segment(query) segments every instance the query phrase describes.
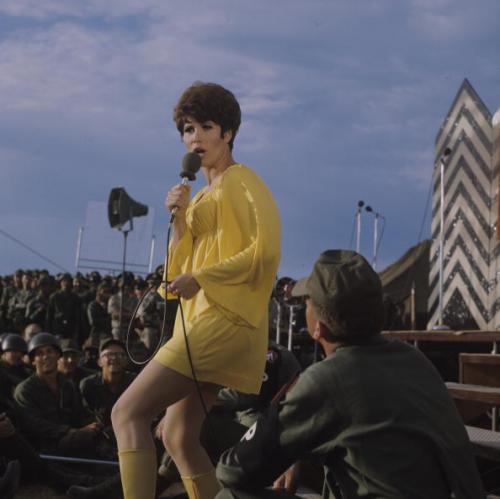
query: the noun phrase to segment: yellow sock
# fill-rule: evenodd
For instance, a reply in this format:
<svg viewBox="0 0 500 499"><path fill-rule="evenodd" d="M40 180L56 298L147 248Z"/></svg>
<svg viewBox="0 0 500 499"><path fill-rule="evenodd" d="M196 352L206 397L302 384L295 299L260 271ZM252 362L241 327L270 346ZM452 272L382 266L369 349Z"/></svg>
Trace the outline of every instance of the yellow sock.
<svg viewBox="0 0 500 499"><path fill-rule="evenodd" d="M221 489L221 487L215 476L215 469L209 472L204 474L192 476L181 476L182 481L188 495L189 499L213 499Z"/></svg>
<svg viewBox="0 0 500 499"><path fill-rule="evenodd" d="M155 450L151 449L138 449L136 450L125 450L118 453L119 458L121 481L124 494L124 499L155 499L156 485L157 463Z"/></svg>

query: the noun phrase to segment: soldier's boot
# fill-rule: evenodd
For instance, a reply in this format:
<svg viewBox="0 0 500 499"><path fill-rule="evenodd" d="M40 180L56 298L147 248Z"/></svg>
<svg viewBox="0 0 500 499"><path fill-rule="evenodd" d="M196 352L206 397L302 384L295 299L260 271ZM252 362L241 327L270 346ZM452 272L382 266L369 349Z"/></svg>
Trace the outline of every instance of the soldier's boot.
<svg viewBox="0 0 500 499"><path fill-rule="evenodd" d="M21 469L19 461L15 460L8 463L4 473L0 478L0 496L4 499L12 499L17 491L19 484Z"/></svg>
<svg viewBox="0 0 500 499"><path fill-rule="evenodd" d="M188 495L189 499L214 499L217 494L221 489L221 487L215 476L215 470L211 470L210 472L204 474L192 476L181 476L182 481Z"/></svg>
<svg viewBox="0 0 500 499"><path fill-rule="evenodd" d="M72 499L123 499L123 493L120 478L120 474L116 474L100 483L94 486L88 487L73 485L66 492L67 496Z"/></svg>

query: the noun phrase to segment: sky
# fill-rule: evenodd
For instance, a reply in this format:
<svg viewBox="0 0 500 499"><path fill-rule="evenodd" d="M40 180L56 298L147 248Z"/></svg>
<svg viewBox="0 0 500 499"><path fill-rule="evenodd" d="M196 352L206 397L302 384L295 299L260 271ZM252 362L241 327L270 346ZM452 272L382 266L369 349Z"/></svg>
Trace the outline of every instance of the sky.
<svg viewBox="0 0 500 499"><path fill-rule="evenodd" d="M148 221L156 238L155 265L163 261L168 216L163 207L164 195L177 181L184 150L172 118L172 110L181 92L194 81L214 81L231 89L241 103L243 120L235 145L234 159L253 168L267 182L277 202L282 218L282 260L279 274L298 278L307 274L319 253L325 249L353 247L352 228L358 200L362 200L387 219L379 251L378 270L393 262L419 240L434 163L434 139L464 78L468 79L493 114L500 106L500 2L496 0L109 0L0 0L0 276L21 268L46 268L55 273L63 268L74 272L79 227L85 226L83 256L121 261L122 235L88 209L97 202L106 203L111 188L123 185L132 198L150 207L155 216ZM372 259L373 214L362 213L361 252ZM140 230L131 232L131 260L149 253L149 232ZM423 225L422 238L430 237L429 217ZM194 191L205 185L201 174L194 185ZM21 243L33 249L54 264L29 251Z"/></svg>

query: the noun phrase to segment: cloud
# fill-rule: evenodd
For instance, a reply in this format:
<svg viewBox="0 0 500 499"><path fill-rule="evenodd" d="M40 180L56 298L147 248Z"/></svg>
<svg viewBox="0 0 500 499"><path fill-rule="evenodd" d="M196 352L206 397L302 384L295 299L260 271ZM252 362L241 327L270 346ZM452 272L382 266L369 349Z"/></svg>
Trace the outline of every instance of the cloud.
<svg viewBox="0 0 500 499"><path fill-rule="evenodd" d="M487 36L491 30L498 26L497 19L499 12L499 4L493 0L482 0L472 3L465 0L412 0L410 4L410 23L420 35L449 46L462 42L464 38L470 41Z"/></svg>
<svg viewBox="0 0 500 499"><path fill-rule="evenodd" d="M487 0L472 4L447 0L402 2L383 0L365 2L362 10L351 2L318 0L306 2L290 0L244 2L184 0L161 2L150 0L69 1L65 0L3 0L0 7L0 112L1 209L29 231L34 223L23 223L19 217L47 217L46 227L64 225L63 233L68 234L82 221L88 200L104 200L111 186L125 185L134 198L154 206L158 212L157 233L164 233L162 200L169 185L176 183L182 148L170 114L179 93L195 80L218 81L234 91L242 105L244 121L236 143L237 158L255 168L271 186L283 212L284 268L291 269L326 247L348 243L353 207L360 197L392 214L387 250L398 255L406 248L404 225L425 200L420 199L432 167L433 139L463 77L469 76L487 102L499 102L498 72L493 71L492 56L499 46L489 42L498 36L494 25L500 9ZM16 202L21 191L26 197L23 203Z"/></svg>

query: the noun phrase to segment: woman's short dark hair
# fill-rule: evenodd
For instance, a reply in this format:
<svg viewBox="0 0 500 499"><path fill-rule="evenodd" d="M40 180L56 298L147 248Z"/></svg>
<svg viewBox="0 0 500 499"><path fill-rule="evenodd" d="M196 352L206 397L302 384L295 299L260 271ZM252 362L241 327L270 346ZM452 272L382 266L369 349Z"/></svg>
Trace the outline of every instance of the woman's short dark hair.
<svg viewBox="0 0 500 499"><path fill-rule="evenodd" d="M221 127L221 135L228 131L232 131L232 137L229 143L230 150L232 150L235 137L239 128L241 121L241 110L238 102L232 92L220 85L213 83L195 82L188 88L183 93L174 109L173 118L182 137L184 130L184 126L187 118L191 118L201 123L208 121L212 121Z"/></svg>

